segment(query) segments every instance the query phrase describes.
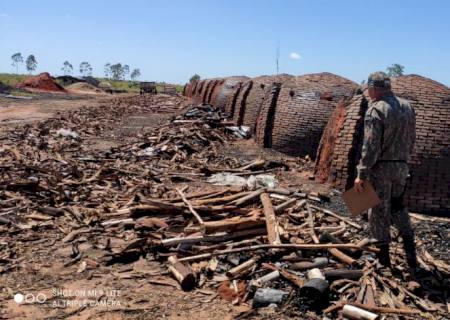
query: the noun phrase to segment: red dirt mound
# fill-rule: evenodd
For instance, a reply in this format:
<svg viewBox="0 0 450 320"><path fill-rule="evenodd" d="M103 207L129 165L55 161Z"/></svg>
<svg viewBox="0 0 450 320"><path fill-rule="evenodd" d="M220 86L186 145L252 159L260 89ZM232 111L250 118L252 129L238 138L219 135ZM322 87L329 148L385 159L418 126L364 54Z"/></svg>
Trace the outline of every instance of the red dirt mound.
<svg viewBox="0 0 450 320"><path fill-rule="evenodd" d="M16 85L17 88L28 89L39 91L63 92L65 92L64 88L53 80L49 73L42 73L36 76L30 77L21 82Z"/></svg>

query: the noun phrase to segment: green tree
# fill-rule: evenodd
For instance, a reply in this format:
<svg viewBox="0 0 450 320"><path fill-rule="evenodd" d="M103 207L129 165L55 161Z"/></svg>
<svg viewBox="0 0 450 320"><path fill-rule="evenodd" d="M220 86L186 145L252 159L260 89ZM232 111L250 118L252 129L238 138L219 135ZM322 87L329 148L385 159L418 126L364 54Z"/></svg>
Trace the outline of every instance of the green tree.
<svg viewBox="0 0 450 320"><path fill-rule="evenodd" d="M104 73L106 78L109 79L110 79L112 73L111 72L111 65L112 64L108 63L106 65L105 63L104 69Z"/></svg>
<svg viewBox="0 0 450 320"><path fill-rule="evenodd" d="M404 72L405 67L399 64L392 64L391 66L387 68L387 72L388 76L392 77L396 77L401 76L405 73Z"/></svg>
<svg viewBox="0 0 450 320"><path fill-rule="evenodd" d="M63 64L63 67L60 69L63 71L64 75L68 75L72 74L73 68L72 64L66 60Z"/></svg>
<svg viewBox="0 0 450 320"><path fill-rule="evenodd" d="M123 77L126 78L126 76L130 73L130 69L129 65L125 64L125 66L124 64L122 68L123 70Z"/></svg>
<svg viewBox="0 0 450 320"><path fill-rule="evenodd" d="M81 75L86 76L91 76L92 74L92 69L91 65L87 62L82 62L80 65L79 70Z"/></svg>
<svg viewBox="0 0 450 320"><path fill-rule="evenodd" d="M110 66L111 74L111 78L114 80L119 80L123 79L123 74L124 76L123 70L124 72L123 67L121 63L117 63Z"/></svg>
<svg viewBox="0 0 450 320"><path fill-rule="evenodd" d="M36 70L38 64L36 59L34 55L31 54L27 57L26 62L26 68L27 70L31 75L32 71Z"/></svg>
<svg viewBox="0 0 450 320"><path fill-rule="evenodd" d="M14 67L16 67L16 72L18 75L18 71L19 65L23 63L23 58L21 54L22 53L16 53L11 56L12 62L13 60L12 65Z"/></svg>
<svg viewBox="0 0 450 320"><path fill-rule="evenodd" d="M189 81L192 83L195 82L199 81L201 78L198 74L194 74L190 79Z"/></svg>
<svg viewBox="0 0 450 320"><path fill-rule="evenodd" d="M133 81L136 81L141 75L140 70L141 69L137 68L132 71L130 76Z"/></svg>

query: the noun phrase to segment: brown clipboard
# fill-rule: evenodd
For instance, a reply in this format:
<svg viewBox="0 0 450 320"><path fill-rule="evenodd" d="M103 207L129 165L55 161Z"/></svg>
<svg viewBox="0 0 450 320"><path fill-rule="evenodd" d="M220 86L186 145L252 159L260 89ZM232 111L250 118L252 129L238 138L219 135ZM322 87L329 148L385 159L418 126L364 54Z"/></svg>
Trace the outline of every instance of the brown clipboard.
<svg viewBox="0 0 450 320"><path fill-rule="evenodd" d="M342 196L345 203L348 209L351 213L354 216L358 215L376 206L381 203L381 201L374 189L372 185L369 181L364 181L363 186L363 192L357 192L354 187L346 191Z"/></svg>

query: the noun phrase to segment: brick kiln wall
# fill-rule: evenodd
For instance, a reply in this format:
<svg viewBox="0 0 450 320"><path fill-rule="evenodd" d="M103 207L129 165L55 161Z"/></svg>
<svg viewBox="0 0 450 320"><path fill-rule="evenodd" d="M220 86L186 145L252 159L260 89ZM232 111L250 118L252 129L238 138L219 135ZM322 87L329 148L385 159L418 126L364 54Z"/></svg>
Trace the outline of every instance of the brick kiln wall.
<svg viewBox="0 0 450 320"><path fill-rule="evenodd" d="M212 88L211 96L210 100L210 104L214 106L216 106L218 98L219 95L222 90L223 84L224 86L225 79L220 79L222 80L217 81L216 85Z"/></svg>
<svg viewBox="0 0 450 320"><path fill-rule="evenodd" d="M359 106L362 103L354 100L362 98L357 95L350 100L343 100L336 106L325 128L320 141L317 153L314 173L317 180L325 183L329 178L334 156L337 156L337 153L334 153L335 145L342 126L346 119L346 108L354 103ZM351 146L351 142L344 145L345 146ZM343 153L347 155L347 152Z"/></svg>
<svg viewBox="0 0 450 320"><path fill-rule="evenodd" d="M189 95L190 98L193 98L195 94L196 89L199 84L199 81L195 81L197 82L194 82L191 88Z"/></svg>
<svg viewBox="0 0 450 320"><path fill-rule="evenodd" d="M245 83L241 89L238 97L236 103L235 111L233 115L233 119L237 125L244 125L250 127L252 132L255 132L257 118L261 109L262 103L265 96L270 89L273 83L279 82L281 83L293 78L293 76L285 74L280 74L282 75L256 77Z"/></svg>
<svg viewBox="0 0 450 320"><path fill-rule="evenodd" d="M450 88L429 79L415 75L410 75L392 79L392 87L395 94L409 100L412 104L416 113L416 142L413 154L409 163L412 174L405 196L406 203L412 211L428 213L450 213ZM363 130L363 116L367 108L367 99L360 95L353 98L352 103L345 107L345 118L340 127L335 141L325 134L321 141L316 168L319 180L324 181L327 171L329 180L336 186L342 189L351 188L356 174L355 167L360 158ZM325 154L329 148L333 149L331 163L327 163ZM327 126L327 132L333 131L333 122L331 119Z"/></svg>
<svg viewBox="0 0 450 320"><path fill-rule="evenodd" d="M229 77L224 79L224 81L217 90L218 92L215 100L213 104L214 106L219 108L227 113L226 109L229 96L233 94L235 91L241 84L249 79L248 77L238 76L234 76L236 77ZM231 104L229 104L229 109L231 109Z"/></svg>
<svg viewBox="0 0 450 320"><path fill-rule="evenodd" d="M249 81L245 81L245 82L237 82L230 94L228 95L226 104L224 112L231 118L233 118L236 111L237 106L237 102L238 96L239 96L244 84L248 82Z"/></svg>
<svg viewBox="0 0 450 320"><path fill-rule="evenodd" d="M275 108L276 108L278 97L281 87L281 83L273 83L268 89L265 94L262 102L260 111L257 118L255 132L255 142L261 146L268 147L272 145L272 133L274 121Z"/></svg>
<svg viewBox="0 0 450 320"><path fill-rule="evenodd" d="M203 92L202 98L202 102L205 103L207 103L208 96L212 86L215 80L213 79L209 79L208 81L207 79L207 83Z"/></svg>
<svg viewBox="0 0 450 320"><path fill-rule="evenodd" d="M268 113L269 108L265 108L263 117L267 117L270 119L266 123L267 127L263 130L257 130L257 134L271 135L271 137L258 137L256 140L260 143L264 140L263 146L273 148L277 150L292 155L301 156L309 155L314 158L324 129L330 116L338 102L343 98L352 96L358 85L349 80L329 73L314 74L301 76L285 82L281 86L275 107ZM264 118L260 118L264 123Z"/></svg>
<svg viewBox="0 0 450 320"><path fill-rule="evenodd" d="M205 88L207 80L201 80L198 84L196 88L195 92L192 98L193 98L194 103L201 103L202 101L202 94Z"/></svg>
<svg viewBox="0 0 450 320"><path fill-rule="evenodd" d="M416 142L410 165L412 176L411 184L407 192L407 201L410 208L417 211L440 212L450 213L450 89L444 85L429 79L416 75L409 75L392 79L392 88L397 95L411 101L416 113Z"/></svg>
<svg viewBox="0 0 450 320"><path fill-rule="evenodd" d="M318 149L315 173L321 182L330 181L337 187L344 190L352 187L354 178L356 177L356 164L360 157L364 120L364 115L368 106L368 101L363 94L356 94L348 104L341 104L336 109L329 121L323 135Z"/></svg>
<svg viewBox="0 0 450 320"><path fill-rule="evenodd" d="M214 79L216 80L212 80L211 83L210 87L208 88L207 97L205 103L212 104L212 99L214 91L219 84L220 82L221 84L222 79Z"/></svg>
<svg viewBox="0 0 450 320"><path fill-rule="evenodd" d="M247 107L246 103L248 95L254 84L256 80L255 81L256 77L242 84L240 91L237 97L233 115L232 116L233 120L236 124L237 125L244 125L243 122L244 113ZM254 129L256 120L256 118L254 122L251 126L248 127L253 127Z"/></svg>
<svg viewBox="0 0 450 320"><path fill-rule="evenodd" d="M209 86L211 85L212 81L211 79L205 79L205 83L203 85L202 91L200 93L199 100L201 103L205 103L207 94L208 92Z"/></svg>
<svg viewBox="0 0 450 320"><path fill-rule="evenodd" d="M192 92L194 85L194 83L188 83L186 88L185 95L185 96L190 97L192 96Z"/></svg>

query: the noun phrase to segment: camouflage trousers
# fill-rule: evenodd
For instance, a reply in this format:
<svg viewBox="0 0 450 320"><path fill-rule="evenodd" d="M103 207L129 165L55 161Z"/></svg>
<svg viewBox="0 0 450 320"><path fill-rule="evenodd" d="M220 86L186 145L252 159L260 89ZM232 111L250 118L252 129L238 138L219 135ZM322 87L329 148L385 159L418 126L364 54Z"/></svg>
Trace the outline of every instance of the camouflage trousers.
<svg viewBox="0 0 450 320"><path fill-rule="evenodd" d="M390 226L393 224L399 231L401 236L414 237L414 232L412 228L410 219L407 208L403 204L403 195L405 190L407 173L407 169L401 168L396 165L377 166L371 175L370 181L381 200L379 205L369 210L369 228L371 236L379 241L380 244L387 244L391 242L390 231Z"/></svg>

